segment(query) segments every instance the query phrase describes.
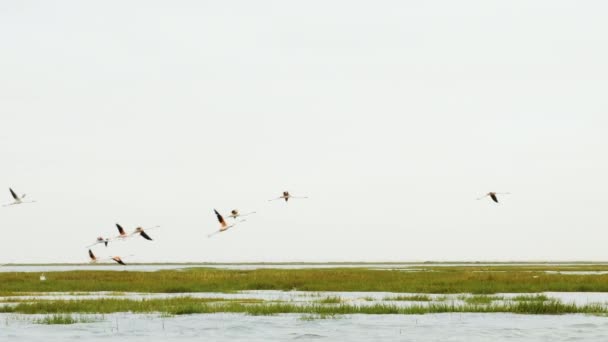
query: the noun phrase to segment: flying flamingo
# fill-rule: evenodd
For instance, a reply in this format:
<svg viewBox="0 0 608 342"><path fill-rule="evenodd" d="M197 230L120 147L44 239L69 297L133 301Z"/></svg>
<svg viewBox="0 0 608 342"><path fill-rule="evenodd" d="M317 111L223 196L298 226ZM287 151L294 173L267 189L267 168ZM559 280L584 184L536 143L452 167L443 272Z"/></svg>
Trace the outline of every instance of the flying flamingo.
<svg viewBox="0 0 608 342"><path fill-rule="evenodd" d="M107 247L110 240L109 238L104 238L100 236L101 237L97 237L96 242L86 247L89 248L98 244L100 244L102 243Z"/></svg>
<svg viewBox="0 0 608 342"><path fill-rule="evenodd" d="M244 219L233 223L229 225L227 224L225 220L219 212L215 209L214 210L214 211L218 220L220 224L220 229L217 231L213 233L208 235L208 237L211 237L216 234L219 233L223 232L233 227L238 223L244 222L246 220Z"/></svg>
<svg viewBox="0 0 608 342"><path fill-rule="evenodd" d="M490 192L485 195L479 198L476 199L479 200L480 200L484 198L489 196L494 202L499 203L498 199L496 195L499 194L511 194L508 192L503 192L505 193L497 192Z"/></svg>
<svg viewBox="0 0 608 342"><path fill-rule="evenodd" d="M116 223L116 226L119 232L119 235L116 237L114 238L119 239L125 239L129 237L131 235L128 235L120 224Z"/></svg>
<svg viewBox="0 0 608 342"><path fill-rule="evenodd" d="M102 260L106 260L106 259L110 260L110 259L122 265L126 265L119 256L109 257L101 259L96 257L91 250L90 248L88 252L92 263L95 263Z"/></svg>
<svg viewBox="0 0 608 342"><path fill-rule="evenodd" d="M91 249L88 250L89 256L90 258L92 263L94 263L98 261L98 259L93 253Z"/></svg>
<svg viewBox="0 0 608 342"><path fill-rule="evenodd" d="M297 199L306 199L309 197L298 197L290 195L288 191L284 191L282 196L269 200L270 201L278 200L283 199L284 199L286 203L290 198Z"/></svg>
<svg viewBox="0 0 608 342"><path fill-rule="evenodd" d="M26 196L26 194L24 194L20 196L15 193L12 188L9 188L9 190L14 200L14 202L7 204L3 205L4 207L12 205L16 205L26 203L34 203L37 201L23 201L23 200Z"/></svg>
<svg viewBox="0 0 608 342"><path fill-rule="evenodd" d="M140 227L137 227L132 233L128 234L125 230L120 224L116 223L116 226L118 230L119 234L119 235L112 239L120 239L124 241L126 239L138 234L148 240L152 240L149 235L145 233L144 228ZM161 227L159 226L155 226L150 228L146 228L146 230L150 230ZM100 241L99 239L98 237L98 241Z"/></svg>
<svg viewBox="0 0 608 342"><path fill-rule="evenodd" d="M114 261L122 265L123 265L127 266L126 265L119 256L113 256L115 257L110 258Z"/></svg>
<svg viewBox="0 0 608 342"><path fill-rule="evenodd" d="M144 239L152 241L152 238L143 230L145 229L141 227L137 227L133 233L130 235L134 235L138 234L144 238ZM160 226L156 226L151 228L146 228L146 230L151 230L159 227Z"/></svg>
<svg viewBox="0 0 608 342"><path fill-rule="evenodd" d="M239 213L240 212L236 209L233 209L228 216L229 217L233 219L237 219L238 217L242 217L246 216L257 213L254 211L243 214Z"/></svg>

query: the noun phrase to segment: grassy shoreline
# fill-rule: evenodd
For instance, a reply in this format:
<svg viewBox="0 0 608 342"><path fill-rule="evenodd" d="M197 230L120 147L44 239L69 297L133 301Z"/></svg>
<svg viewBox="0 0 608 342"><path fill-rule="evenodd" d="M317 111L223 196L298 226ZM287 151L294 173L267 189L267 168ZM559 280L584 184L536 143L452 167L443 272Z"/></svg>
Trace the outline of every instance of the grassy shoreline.
<svg viewBox="0 0 608 342"><path fill-rule="evenodd" d="M284 302L278 303L246 303L235 301L212 301L187 297L179 298L140 300L118 299L113 298L89 300L49 300L27 303L20 303L14 306L0 306L0 313L37 314L107 314L121 312L142 313L158 313L172 315L221 313L242 313L252 315L269 315L293 313L319 315L374 314L399 314L403 315L414 314L455 313L505 313L528 314L584 314L607 315L608 309L605 305L591 304L579 306L572 304L565 304L556 300L544 301L520 301L485 305L479 304L430 303L425 305L400 306L388 304L359 305L347 304L332 305L315 303L303 305Z"/></svg>
<svg viewBox="0 0 608 342"><path fill-rule="evenodd" d="M100 291L117 292L177 293L200 292L233 292L245 290L293 290L321 292L326 291L414 293L440 294L461 293L486 294L503 293L574 292L608 292L608 274L601 275L545 273L556 268L496 266L486 267L428 267L423 271L380 270L361 268L285 269L232 270L208 268L196 268L184 270L170 270L151 272L117 271L80 271L46 272L47 281L41 282L38 274L14 272L0 273L0 294L16 294L28 292L96 292Z"/></svg>

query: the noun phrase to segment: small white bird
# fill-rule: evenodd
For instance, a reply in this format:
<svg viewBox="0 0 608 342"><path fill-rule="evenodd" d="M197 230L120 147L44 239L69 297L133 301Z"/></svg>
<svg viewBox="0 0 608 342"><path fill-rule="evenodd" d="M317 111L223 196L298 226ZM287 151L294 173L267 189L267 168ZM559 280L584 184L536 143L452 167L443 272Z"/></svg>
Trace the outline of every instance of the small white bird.
<svg viewBox="0 0 608 342"><path fill-rule="evenodd" d="M268 201L273 201L283 199L286 201L284 202L288 202L289 199L306 199L309 197L298 197L290 195L291 194L287 191L284 191L282 196L270 200Z"/></svg>
<svg viewBox="0 0 608 342"><path fill-rule="evenodd" d="M240 217L248 216L249 215L257 213L254 211L243 214L239 213L240 212L236 209L233 209L228 216L229 218L236 219Z"/></svg>
<svg viewBox="0 0 608 342"><path fill-rule="evenodd" d="M219 233L223 232L235 226L239 223L246 221L245 219L235 222L229 225L227 224L225 220L219 212L215 209L214 210L214 211L218 220L220 224L220 229L217 231L213 233L208 235L208 237L211 237L216 234Z"/></svg>
<svg viewBox="0 0 608 342"><path fill-rule="evenodd" d="M485 195L479 198L476 199L479 200L480 200L484 198L489 196L494 202L499 203L497 196L497 194L511 194L508 192L490 192Z"/></svg>
<svg viewBox="0 0 608 342"><path fill-rule="evenodd" d="M26 197L26 194L22 194L21 196L17 195L13 189L11 188L9 188L10 193L14 200L14 202L7 204L3 205L4 207L8 206L21 204L26 203L34 203L37 201L26 201L22 200Z"/></svg>
<svg viewBox="0 0 608 342"><path fill-rule="evenodd" d="M41 274L40 276L40 280L41 282L46 281L46 278L44 274Z"/></svg>

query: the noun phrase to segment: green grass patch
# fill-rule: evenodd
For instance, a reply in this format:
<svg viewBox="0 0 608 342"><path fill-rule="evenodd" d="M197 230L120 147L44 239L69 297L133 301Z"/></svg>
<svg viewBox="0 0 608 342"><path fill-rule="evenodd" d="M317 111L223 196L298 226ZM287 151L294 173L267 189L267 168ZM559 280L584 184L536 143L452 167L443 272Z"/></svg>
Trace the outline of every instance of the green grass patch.
<svg viewBox="0 0 608 342"><path fill-rule="evenodd" d="M66 325L80 323L90 323L97 322L100 320L93 317L80 315L77 316L69 314L55 314L51 315L48 315L38 319L34 319L34 323L38 324L55 325Z"/></svg>
<svg viewBox="0 0 608 342"><path fill-rule="evenodd" d="M400 295L396 296L389 296L382 299L385 301L425 301L423 302L433 301L433 300L430 296L426 295Z"/></svg>
<svg viewBox="0 0 608 342"><path fill-rule="evenodd" d="M550 298L543 294L540 294L536 295L521 295L511 298L511 300L516 301L541 301L541 302L550 300Z"/></svg>
<svg viewBox="0 0 608 342"><path fill-rule="evenodd" d="M485 305L490 304L494 301L503 299L503 297L494 296L482 295L475 295L471 296L463 296L458 299L462 299L465 303L470 304Z"/></svg>
<svg viewBox="0 0 608 342"><path fill-rule="evenodd" d="M360 268L308 269L277 269L233 270L200 268L184 270L167 270L155 272L115 271L85 271L47 272L47 282L40 282L37 274L22 272L0 273L0 293L13 295L26 293L67 292L119 292L168 293L213 292L233 293L244 290L295 290L318 292L330 291L415 293L428 294L450 294L461 293L484 294L507 293L574 292L608 292L608 275L570 275L545 273L542 266L494 266L490 267L469 266L465 267L433 267L434 272L402 272L398 270L377 270ZM592 268L602 268L606 266L593 266Z"/></svg>
<svg viewBox="0 0 608 342"><path fill-rule="evenodd" d="M339 304L343 302L342 298L341 298L338 296L329 296L315 301L316 303L323 304Z"/></svg>
<svg viewBox="0 0 608 342"><path fill-rule="evenodd" d="M579 306L572 304L563 304L557 300L541 301L517 301L501 303L481 304L469 304L457 305L453 303L440 303L432 302L427 305L415 305L404 307L387 304L361 305L344 304L328 305L315 303L311 304L299 305L288 303L243 303L232 301L211 302L197 298L171 298L167 299L132 300L122 299L73 300L41 301L29 303L21 303L12 307L0 307L0 312L27 314L45 314L50 315L73 314L106 314L118 312L147 313L158 313L171 315L218 313L243 313L253 315L273 315L287 313L293 313L313 315L375 314L426 314L431 313L470 312L487 313L494 312L526 314L563 314L582 313L603 315L608 314L608 310L604 305L594 304ZM61 322L64 317L58 316L57 321Z"/></svg>

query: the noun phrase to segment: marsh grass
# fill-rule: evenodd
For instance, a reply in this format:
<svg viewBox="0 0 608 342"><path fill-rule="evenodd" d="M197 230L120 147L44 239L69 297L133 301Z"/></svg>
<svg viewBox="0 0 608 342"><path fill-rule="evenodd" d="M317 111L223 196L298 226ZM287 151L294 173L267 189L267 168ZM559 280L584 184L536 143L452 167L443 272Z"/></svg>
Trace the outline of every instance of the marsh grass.
<svg viewBox="0 0 608 342"><path fill-rule="evenodd" d="M316 303L323 304L339 304L343 302L342 298L338 296L329 296L315 301Z"/></svg>
<svg viewBox="0 0 608 342"><path fill-rule="evenodd" d="M176 298L135 300L135 299L108 298L79 300L49 300L27 301L21 302L15 305L8 305L0 306L0 312L9 312L31 314L87 313L91 314L96 313L102 314L120 312L149 313L155 312L164 313L175 315L199 313L201 305L218 306L223 306L228 307L232 304L244 305L253 305L265 303L260 299L253 299L249 298L243 299L206 298L178 297ZM210 309L210 312L221 312Z"/></svg>
<svg viewBox="0 0 608 342"><path fill-rule="evenodd" d="M27 300L20 298L6 297L1 299L2 303L15 303L27 301Z"/></svg>
<svg viewBox="0 0 608 342"><path fill-rule="evenodd" d="M322 292L329 291L417 293L428 294L449 294L462 293L483 294L506 293L571 292L608 292L608 275L577 275L547 274L542 271L546 268L527 266L522 267L504 266L480 267L469 266L467 267L433 267L434 272L402 272L398 270L377 270L360 268L308 269L273 269L241 270L208 269L168 270L153 272L78 271L58 272L47 272L48 281L40 282L37 274L13 272L0 274L0 293L12 295L35 292L96 292L100 291L115 292L173 293L204 292L218 292L231 293L244 290L277 290L288 291L294 289L302 291ZM605 265L593 267L605 269Z"/></svg>
<svg viewBox="0 0 608 342"><path fill-rule="evenodd" d="M493 301L502 300L505 298L497 296L479 295L475 295L471 296L462 296L458 298L461 299L466 303L476 305L474 304L484 305L491 304Z"/></svg>
<svg viewBox="0 0 608 342"><path fill-rule="evenodd" d="M80 323L92 323L100 321L100 319L88 316L79 315L77 316L69 314L55 314L51 315L48 315L38 319L34 319L34 323L38 324L55 325L66 325Z"/></svg>
<svg viewBox="0 0 608 342"><path fill-rule="evenodd" d="M512 301L541 301L541 302L550 300L550 298L543 294L538 294L536 295L521 295L511 298Z"/></svg>
<svg viewBox="0 0 608 342"><path fill-rule="evenodd" d="M299 305L288 303L243 303L232 301L209 302L198 298L171 298L167 299L133 300L121 299L75 300L42 301L30 303L21 303L13 307L1 307L0 311L8 313L35 314L103 314L119 312L146 313L157 313L173 315L217 313L243 313L253 315L273 315L287 313L318 315L371 314L421 314L436 313L465 312L488 313L493 312L527 314L565 314L569 313L608 314L608 310L605 305L593 304L579 306L572 304L564 304L557 300L541 301L517 301L501 303L483 304L469 304L457 305L453 303L438 303L432 302L426 305L401 306L386 304L362 305L342 304L332 305L314 303L305 305Z"/></svg>
<svg viewBox="0 0 608 342"><path fill-rule="evenodd" d="M389 296L382 299L385 301L421 301L426 302L433 301L433 300L430 296L426 295L400 295L396 296Z"/></svg>

